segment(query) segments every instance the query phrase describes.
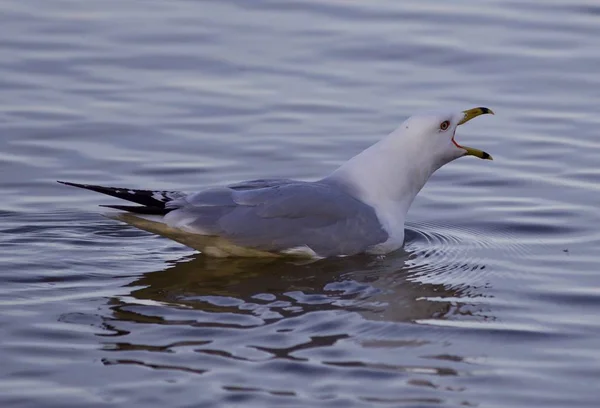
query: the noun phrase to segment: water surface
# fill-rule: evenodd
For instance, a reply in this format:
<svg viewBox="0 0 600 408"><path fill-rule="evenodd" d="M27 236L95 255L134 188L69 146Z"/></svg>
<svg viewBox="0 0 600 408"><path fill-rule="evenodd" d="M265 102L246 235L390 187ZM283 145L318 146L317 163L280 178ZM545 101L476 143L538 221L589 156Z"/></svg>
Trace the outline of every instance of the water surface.
<svg viewBox="0 0 600 408"><path fill-rule="evenodd" d="M289 407L595 407L600 396L600 322L599 196L600 9L593 0L521 1L284 1L247 1L9 0L0 4L0 184L3 193L0 208L0 405L8 407L219 407L224 406ZM464 158L436 172L409 212L406 250L385 258L355 257L304 264L250 260L213 260L177 244L102 217L96 204L113 200L56 184L55 179L139 188L194 190L205 186L262 177L319 178L392 130L414 111L450 107L461 109L487 105L498 114L473 121L459 130L458 140L491 152L494 163Z"/></svg>

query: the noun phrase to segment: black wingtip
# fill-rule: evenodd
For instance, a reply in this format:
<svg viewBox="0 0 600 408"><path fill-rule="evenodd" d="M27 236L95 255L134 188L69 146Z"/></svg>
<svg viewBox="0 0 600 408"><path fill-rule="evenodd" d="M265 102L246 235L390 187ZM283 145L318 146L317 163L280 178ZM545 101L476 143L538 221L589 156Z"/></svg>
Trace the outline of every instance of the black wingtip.
<svg viewBox="0 0 600 408"><path fill-rule="evenodd" d="M154 208L151 210L153 214L157 211L165 211L165 204L173 199L173 197L181 194L173 191L140 190L134 189L110 187L88 184L83 184L61 181L56 182L66 185L93 191L129 201L148 207Z"/></svg>

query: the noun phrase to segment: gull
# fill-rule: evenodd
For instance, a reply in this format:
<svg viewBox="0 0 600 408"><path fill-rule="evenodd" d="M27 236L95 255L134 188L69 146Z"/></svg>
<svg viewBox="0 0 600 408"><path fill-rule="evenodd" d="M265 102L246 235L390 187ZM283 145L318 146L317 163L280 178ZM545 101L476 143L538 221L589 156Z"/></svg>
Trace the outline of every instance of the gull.
<svg viewBox="0 0 600 408"><path fill-rule="evenodd" d="M300 181L288 179L261 179L205 189L191 193L107 187L59 181L59 183L94 191L129 201L138 205L103 205L120 211L106 215L146 231L163 236L200 251L208 256L275 257L287 256L317 258L354 255L362 253L384 255L402 248L404 241L404 225L407 213L414 199L433 173L445 164L464 156L470 156L491 160L492 156L481 150L461 145L454 139L457 127L480 115L494 113L484 106L458 112L430 113L411 116L389 135L352 158L327 176L317 181Z"/></svg>

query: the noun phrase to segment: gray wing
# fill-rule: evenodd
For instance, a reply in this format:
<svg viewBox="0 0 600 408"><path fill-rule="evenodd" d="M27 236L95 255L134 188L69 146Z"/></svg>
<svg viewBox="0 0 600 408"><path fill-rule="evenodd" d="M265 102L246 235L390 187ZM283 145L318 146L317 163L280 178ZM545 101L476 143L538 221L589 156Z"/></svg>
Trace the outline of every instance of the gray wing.
<svg viewBox="0 0 600 408"><path fill-rule="evenodd" d="M174 209L165 216L165 222L169 225L192 233L220 236L238 245L264 251L275 252L306 246L321 256L350 255L362 252L369 247L385 241L389 236L381 226L372 208L332 185L288 180L259 180L218 188L209 189L169 202L168 207Z"/></svg>

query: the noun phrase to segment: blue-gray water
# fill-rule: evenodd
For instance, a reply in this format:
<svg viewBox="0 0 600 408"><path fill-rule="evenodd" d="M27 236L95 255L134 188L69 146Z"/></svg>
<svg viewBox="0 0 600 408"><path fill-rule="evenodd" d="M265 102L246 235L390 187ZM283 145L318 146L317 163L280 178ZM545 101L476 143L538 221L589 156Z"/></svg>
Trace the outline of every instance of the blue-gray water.
<svg viewBox="0 0 600 408"><path fill-rule="evenodd" d="M0 3L0 250L0 407L374 407L597 407L599 398L600 358L600 169L600 8L595 0L517 1L371 1L263 0L259 1L7 0ZM458 141L490 151L495 162L465 158L440 169L417 198L409 214L407 253L376 259L358 257L304 264L208 259L187 248L102 217L97 204L115 203L111 198L58 185L56 179L138 188L198 189L204 186L261 177L317 179L393 129L413 112L448 106L458 109L489 105L497 115L479 118L459 130Z"/></svg>

